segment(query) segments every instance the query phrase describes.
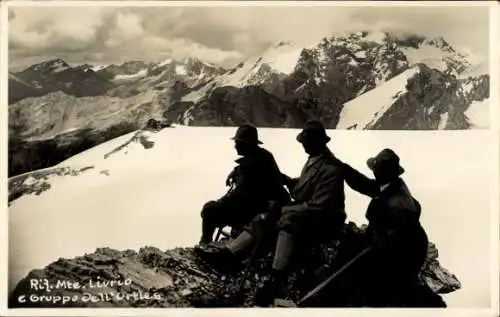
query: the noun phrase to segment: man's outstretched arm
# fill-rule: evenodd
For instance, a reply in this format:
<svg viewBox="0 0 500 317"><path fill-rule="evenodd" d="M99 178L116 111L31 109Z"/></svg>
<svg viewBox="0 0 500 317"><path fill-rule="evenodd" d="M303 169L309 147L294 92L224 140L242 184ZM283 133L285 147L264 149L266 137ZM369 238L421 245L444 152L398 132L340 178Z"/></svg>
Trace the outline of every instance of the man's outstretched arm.
<svg viewBox="0 0 500 317"><path fill-rule="evenodd" d="M369 197L373 197L377 196L380 192L380 187L374 179L369 178L352 167L346 163L343 163L344 175L345 181L349 187L358 192Z"/></svg>

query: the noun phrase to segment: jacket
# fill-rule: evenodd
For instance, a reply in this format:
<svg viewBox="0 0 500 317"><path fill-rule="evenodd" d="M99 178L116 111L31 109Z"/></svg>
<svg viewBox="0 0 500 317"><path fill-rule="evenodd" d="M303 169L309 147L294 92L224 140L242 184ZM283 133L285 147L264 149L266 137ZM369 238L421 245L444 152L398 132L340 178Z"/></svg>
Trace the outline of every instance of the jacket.
<svg viewBox="0 0 500 317"><path fill-rule="evenodd" d="M299 178L289 179L286 182L294 201L283 208L283 213L292 212L314 215L329 215L345 217L345 206L344 181L342 169L342 164L329 150L318 157L311 159L306 163Z"/></svg>
<svg viewBox="0 0 500 317"><path fill-rule="evenodd" d="M237 165L229 177L233 179L233 188L224 196L219 201L224 202L230 201L242 204L255 204L264 206L270 201L277 201L283 204L289 201L289 196L284 187L281 180L281 172L272 154L265 149L259 147L255 153L240 158L235 161Z"/></svg>
<svg viewBox="0 0 500 317"><path fill-rule="evenodd" d="M375 242L375 245L383 250L386 266L398 271L399 277L406 276L413 278L417 275L427 256L428 242L427 234L420 223L421 207L419 202L413 197L404 181L400 177L382 189L376 181L365 176L346 164L345 169L345 181L353 189L372 198L367 208L366 217L369 222L366 233L369 243ZM391 263L390 267L387 263Z"/></svg>
<svg viewBox="0 0 500 317"><path fill-rule="evenodd" d="M349 187L359 192L372 198L366 212L366 217L369 222L369 227L379 233L383 233L387 234L394 231L404 231L420 225L421 207L419 203L411 194L405 182L400 178L389 184L382 190L381 186L373 179L367 177L345 163L345 180Z"/></svg>

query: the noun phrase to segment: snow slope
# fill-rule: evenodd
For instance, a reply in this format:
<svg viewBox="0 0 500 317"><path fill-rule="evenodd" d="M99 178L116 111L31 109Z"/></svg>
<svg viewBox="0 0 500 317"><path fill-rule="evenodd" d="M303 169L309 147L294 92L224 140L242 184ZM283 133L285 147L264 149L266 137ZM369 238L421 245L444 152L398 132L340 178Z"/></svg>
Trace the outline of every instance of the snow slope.
<svg viewBox="0 0 500 317"><path fill-rule="evenodd" d="M112 79L116 81L133 80L145 77L148 73L148 71L147 69L143 69L133 74L128 75L126 74L121 74L117 75Z"/></svg>
<svg viewBox="0 0 500 317"><path fill-rule="evenodd" d="M104 64L102 65L100 64L96 65L94 65L91 69L95 72L99 71L109 66L110 65Z"/></svg>
<svg viewBox="0 0 500 317"><path fill-rule="evenodd" d="M337 127L337 129L365 129L376 123L392 105L399 95L405 92L407 81L419 71L418 67L414 67L407 70L376 88L369 91L361 95L355 99L344 104Z"/></svg>
<svg viewBox="0 0 500 317"><path fill-rule="evenodd" d="M402 50L405 54L410 64L423 63L432 68L435 68L441 71L446 71L446 64L444 60L447 56L446 52L439 48L434 46L423 45L417 49L416 48L408 47L403 48Z"/></svg>
<svg viewBox="0 0 500 317"><path fill-rule="evenodd" d="M302 47L297 47L289 43L279 43L281 44L272 47L264 53L262 63L267 63L272 68L277 71L285 74L289 74L293 72L301 53L303 49Z"/></svg>
<svg viewBox="0 0 500 317"><path fill-rule="evenodd" d="M60 164L74 168L94 166L77 176L51 176L46 180L52 187L38 195L24 196L13 202L9 209L9 241L10 289L32 269L42 267L60 257L73 257L106 246L119 249L137 249L148 244L163 249L195 244L200 237L200 209L207 200L217 198L225 192L224 184L227 173L232 169L236 155L230 137L234 135L235 128L204 128L178 126L155 134L148 133L142 137L155 145L147 150L140 142L129 142L134 132L95 147ZM441 264L456 274L464 288L446 297L449 307L487 307L489 303L489 232L491 172L488 168L494 159L485 143L491 136L484 130L435 132L345 131L327 131L332 137L331 149L343 160L369 175L365 160L386 146L400 153L402 163L407 171L404 177L413 193L421 202L423 209L422 221L431 240L437 243ZM283 172L293 176L298 176L307 156L294 138L299 131L290 129L260 129L260 136L266 148L272 151ZM369 199L346 188L346 206L349 218L359 223L365 223L364 212ZM186 139L190 142L187 150Z"/></svg>
<svg viewBox="0 0 500 317"><path fill-rule="evenodd" d="M489 98L482 101L473 101L465 112L465 116L466 115L473 128L478 129L488 129L490 126L490 113L489 106L490 108Z"/></svg>

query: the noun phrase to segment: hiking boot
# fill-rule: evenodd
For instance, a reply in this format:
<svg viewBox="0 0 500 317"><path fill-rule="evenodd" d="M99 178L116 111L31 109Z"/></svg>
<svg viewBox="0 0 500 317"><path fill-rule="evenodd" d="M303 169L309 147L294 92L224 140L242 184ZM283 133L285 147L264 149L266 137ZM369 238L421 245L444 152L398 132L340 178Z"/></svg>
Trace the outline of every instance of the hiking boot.
<svg viewBox="0 0 500 317"><path fill-rule="evenodd" d="M201 238L198 244L198 246L202 247L206 247L205 248L212 244L212 241L211 240L202 238L202 240Z"/></svg>
<svg viewBox="0 0 500 317"><path fill-rule="evenodd" d="M281 273L274 273L264 284L261 288L258 289L255 298L255 302L257 306L264 307L268 307L273 304L275 299L286 299L287 295L287 288L286 290L287 283L287 279L285 275Z"/></svg>
<svg viewBox="0 0 500 317"><path fill-rule="evenodd" d="M239 267L241 263L238 259L229 249L225 247L217 250L209 249L195 248L195 254L199 256L201 260L205 262L213 269L219 272L224 273L235 272Z"/></svg>

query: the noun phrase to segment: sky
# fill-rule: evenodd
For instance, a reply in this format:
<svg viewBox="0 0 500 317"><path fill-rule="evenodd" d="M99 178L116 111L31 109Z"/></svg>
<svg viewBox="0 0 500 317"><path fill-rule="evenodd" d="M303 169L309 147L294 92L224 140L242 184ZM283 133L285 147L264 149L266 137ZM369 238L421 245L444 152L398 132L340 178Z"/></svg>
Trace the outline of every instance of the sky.
<svg viewBox="0 0 500 317"><path fill-rule="evenodd" d="M366 30L382 30L400 33L415 33L431 37L442 36L453 46L480 59L488 59L488 7L365 7L313 6L295 7L121 7L90 6L86 7L9 7L9 65L11 69L29 66L34 63L53 58L62 58L71 63L117 64L131 60L154 62L170 58L196 57L207 62L216 63L228 68L248 57L257 55L274 43L281 41L291 41L300 45L312 44L324 37L343 32Z"/></svg>

